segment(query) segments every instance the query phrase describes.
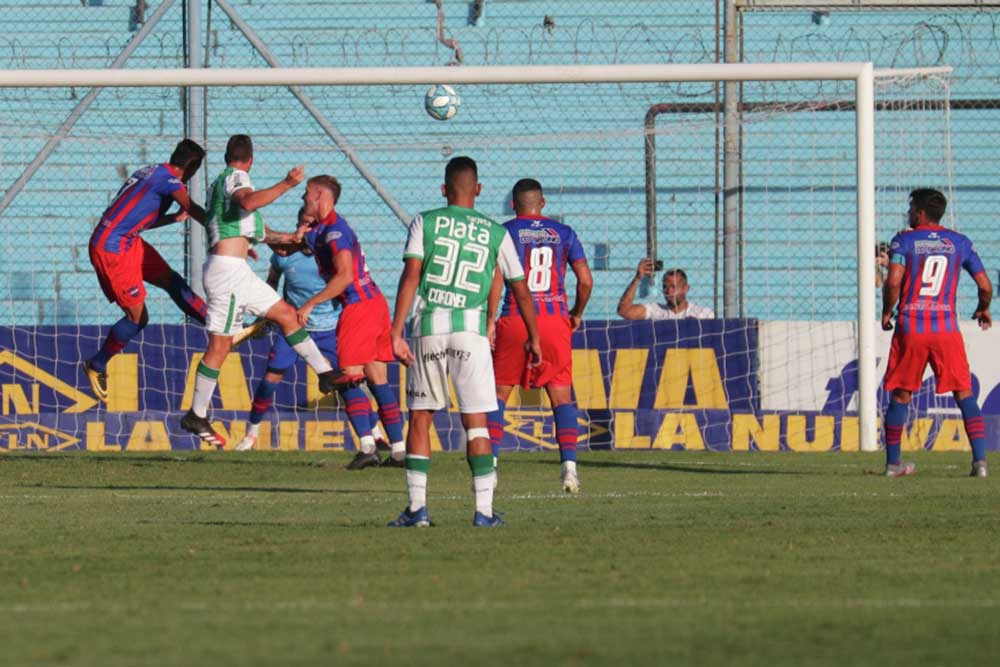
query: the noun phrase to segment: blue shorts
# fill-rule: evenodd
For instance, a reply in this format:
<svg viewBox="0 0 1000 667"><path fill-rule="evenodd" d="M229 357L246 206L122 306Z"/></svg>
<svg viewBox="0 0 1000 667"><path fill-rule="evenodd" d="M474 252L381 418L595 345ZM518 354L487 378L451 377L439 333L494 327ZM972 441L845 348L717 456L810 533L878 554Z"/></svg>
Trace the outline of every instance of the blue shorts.
<svg viewBox="0 0 1000 667"><path fill-rule="evenodd" d="M293 366L298 358L298 354L287 342L284 336L279 331L272 345L268 360L268 371L272 371L282 373ZM336 366L337 356L337 341L336 330L327 330L325 331L310 331L309 334L321 352L333 366Z"/></svg>

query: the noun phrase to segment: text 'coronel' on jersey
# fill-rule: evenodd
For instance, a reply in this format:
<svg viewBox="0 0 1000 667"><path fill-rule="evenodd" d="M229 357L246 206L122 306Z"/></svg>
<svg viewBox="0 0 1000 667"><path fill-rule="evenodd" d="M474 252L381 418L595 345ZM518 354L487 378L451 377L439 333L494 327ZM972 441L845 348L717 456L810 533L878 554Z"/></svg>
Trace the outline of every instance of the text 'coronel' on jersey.
<svg viewBox="0 0 1000 667"><path fill-rule="evenodd" d="M427 294L427 301L434 304L452 308L466 308L467 297L464 295L437 288L430 288Z"/></svg>

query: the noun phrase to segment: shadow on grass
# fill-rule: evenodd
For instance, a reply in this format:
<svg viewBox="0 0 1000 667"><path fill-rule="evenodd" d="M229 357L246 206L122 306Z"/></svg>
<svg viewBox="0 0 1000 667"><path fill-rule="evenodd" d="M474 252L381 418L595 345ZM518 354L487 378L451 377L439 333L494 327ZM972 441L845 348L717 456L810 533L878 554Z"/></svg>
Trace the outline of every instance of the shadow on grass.
<svg viewBox="0 0 1000 667"><path fill-rule="evenodd" d="M318 489L293 487L223 486L193 486L171 485L84 485L34 483L14 485L23 488L31 488L69 490L141 491L194 491L217 492L270 493L305 494L332 494L337 495L370 494L374 492L370 489ZM379 490L378 493L406 495L407 491L385 491Z"/></svg>
<svg viewBox="0 0 1000 667"><path fill-rule="evenodd" d="M286 460L266 455L273 453L287 454L292 452L276 450L272 452L237 454L230 452L180 452L156 454L149 454L142 452L117 452L105 454L79 451L61 452L13 452L5 454L1 460L24 462L50 463L77 460L99 463L111 463L141 466L157 463L234 465L250 465L255 466L268 465L290 467L343 467L343 462L330 460ZM350 454L353 452L338 452L342 454Z"/></svg>
<svg viewBox="0 0 1000 667"><path fill-rule="evenodd" d="M720 475L811 475L816 473L808 471L796 470L766 469L754 467L738 468L715 466L711 465L699 466L674 462L654 462L606 461L578 460L577 465L582 468L596 468L646 470L657 470L662 471ZM558 466L562 464L556 459L541 461L531 461L527 463L550 466Z"/></svg>

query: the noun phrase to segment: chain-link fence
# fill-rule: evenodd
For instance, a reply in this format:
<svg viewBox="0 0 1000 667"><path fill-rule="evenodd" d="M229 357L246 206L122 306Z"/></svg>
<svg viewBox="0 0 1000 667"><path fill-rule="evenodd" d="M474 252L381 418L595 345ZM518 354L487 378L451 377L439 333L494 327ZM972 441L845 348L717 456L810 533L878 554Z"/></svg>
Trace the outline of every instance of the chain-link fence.
<svg viewBox="0 0 1000 667"><path fill-rule="evenodd" d="M592 317L613 317L618 295L647 249L645 112L659 104L672 109L655 121L657 254L667 263L689 270L693 299L721 309L722 89L707 82L633 90L564 86L546 112L535 109L541 90L526 86L490 92L468 86L461 114L444 124L422 114L422 88L398 86L373 94L360 89L305 90L306 103L283 88L207 92L205 114L209 159L199 179L217 174L228 135L249 131L258 144L255 180L266 186L301 161L314 173L329 171L346 181L343 213L358 226L376 277L392 295L403 236L399 212L413 213L437 204L442 167L453 154L468 153L481 160L482 210L501 219L509 213L505 195L516 178L536 175L547 188L549 211L577 227L598 275ZM370 2L257 1L67 2L0 3L0 50L8 68L185 67L189 10L198 7L200 65L209 67L487 65L722 62L723 2L589 1ZM114 307L103 303L84 249L90 230L125 176L144 163L164 160L185 129L186 97L181 90L106 90L87 103L88 89L0 90L5 138L0 168L5 197L0 216L5 242L0 245L0 293L12 324L91 323L113 319ZM954 66L949 88L927 89L915 98L885 90L895 129L879 138L885 184L880 190L878 235L886 239L900 226L908 184L950 187L958 227L976 239L988 267L1000 260L1000 243L989 236L998 149L986 137L998 98L996 13L968 10L744 11L738 23L742 59L749 62L872 60L877 67ZM741 311L760 318L853 319L852 183L849 105L819 121L823 103L844 99L844 90L793 85L744 87L747 129L742 146ZM176 268L186 265L185 237L179 228L165 228L147 236ZM791 161L776 170L778 144L799 152L800 163L825 160L840 163L809 184ZM268 220L276 227L291 225L298 202L291 196L267 209ZM180 319L167 298L155 295L150 309L156 321ZM345 144L369 168L395 207L344 156ZM824 254L836 260L809 270L807 278L787 268ZM775 114L781 103L795 118L754 120L755 111Z"/></svg>

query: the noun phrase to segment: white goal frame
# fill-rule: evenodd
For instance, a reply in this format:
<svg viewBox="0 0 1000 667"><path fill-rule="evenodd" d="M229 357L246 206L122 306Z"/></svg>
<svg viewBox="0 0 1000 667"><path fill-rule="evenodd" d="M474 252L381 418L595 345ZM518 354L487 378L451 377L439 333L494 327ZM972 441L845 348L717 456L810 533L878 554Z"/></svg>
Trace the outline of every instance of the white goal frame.
<svg viewBox="0 0 1000 667"><path fill-rule="evenodd" d="M874 68L871 62L813 63L666 64L582 66L381 67L367 68L253 68L185 69L114 69L12 70L0 71L0 87L172 87L237 86L380 85L430 84L601 83L632 82L640 83L746 81L840 80L855 82L858 289L857 294L859 443L862 452L879 449L876 396L877 384L875 346L875 295L871 287L875 279L875 260L871 249L875 247L874 116Z"/></svg>

